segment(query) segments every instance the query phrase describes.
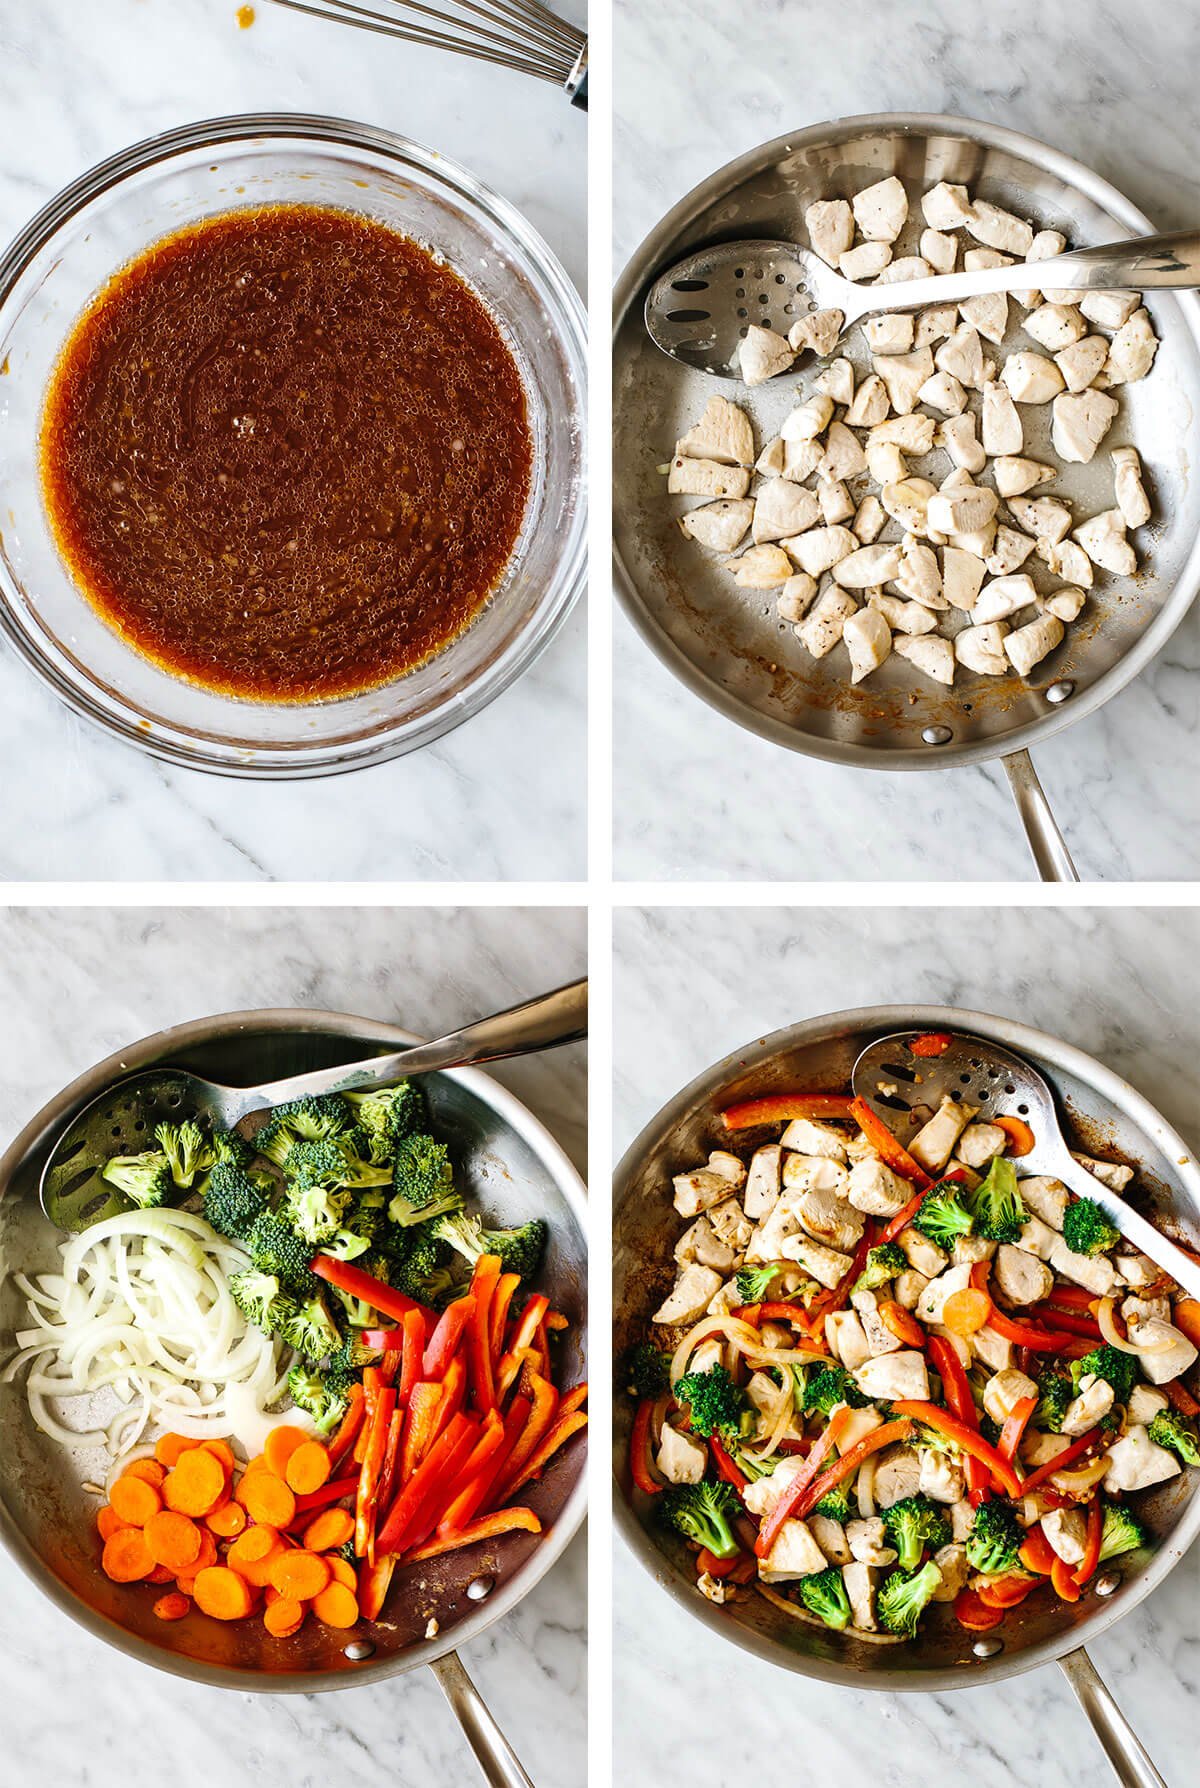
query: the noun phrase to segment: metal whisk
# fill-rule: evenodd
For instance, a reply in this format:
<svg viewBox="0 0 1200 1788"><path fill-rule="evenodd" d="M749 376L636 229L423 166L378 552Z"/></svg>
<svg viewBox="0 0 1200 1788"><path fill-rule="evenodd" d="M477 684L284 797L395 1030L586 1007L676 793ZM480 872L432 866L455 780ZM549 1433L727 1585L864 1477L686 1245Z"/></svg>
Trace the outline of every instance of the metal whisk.
<svg viewBox="0 0 1200 1788"><path fill-rule="evenodd" d="M536 0L435 0L429 5L420 0L274 0L275 4L312 16L343 22L387 36L463 54L561 85L576 106L587 108L587 35Z"/></svg>

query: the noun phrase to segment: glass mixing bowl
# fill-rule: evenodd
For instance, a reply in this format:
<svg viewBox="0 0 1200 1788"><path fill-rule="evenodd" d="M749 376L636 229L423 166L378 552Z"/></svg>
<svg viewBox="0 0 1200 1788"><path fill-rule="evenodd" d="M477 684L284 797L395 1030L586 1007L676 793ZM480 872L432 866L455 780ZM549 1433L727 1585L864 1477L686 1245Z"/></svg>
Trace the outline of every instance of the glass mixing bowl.
<svg viewBox="0 0 1200 1788"><path fill-rule="evenodd" d="M439 154L373 127L310 115L257 114L188 125L134 146L87 173L41 210L0 259L0 626L11 645L73 710L155 755L190 767L243 777L292 778L344 771L412 751L468 719L514 681L548 643L582 589L587 564L584 465L585 315L579 298L553 254L518 211ZM72 325L108 277L155 241L185 225L240 206L308 202L361 212L400 231L443 257L487 304L517 361L525 383L534 442L533 486L519 539L502 581L469 628L428 663L380 688L324 703L271 705L232 699L173 677L137 653L103 622L76 587L54 544L41 498L37 437L46 383Z"/></svg>

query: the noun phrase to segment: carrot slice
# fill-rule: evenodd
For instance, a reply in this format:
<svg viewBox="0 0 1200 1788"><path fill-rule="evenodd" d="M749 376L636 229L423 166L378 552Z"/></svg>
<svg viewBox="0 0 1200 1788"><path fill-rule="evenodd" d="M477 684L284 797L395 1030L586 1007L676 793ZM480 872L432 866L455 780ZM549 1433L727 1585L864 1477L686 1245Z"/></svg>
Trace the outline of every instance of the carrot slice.
<svg viewBox="0 0 1200 1788"><path fill-rule="evenodd" d="M247 1515L242 1505L231 1499L203 1518L210 1532L222 1538L234 1538L246 1527Z"/></svg>
<svg viewBox="0 0 1200 1788"><path fill-rule="evenodd" d="M885 1300L879 1307L880 1318L894 1336L911 1348L923 1348L928 1338L920 1321L902 1306L893 1300Z"/></svg>
<svg viewBox="0 0 1200 1788"><path fill-rule="evenodd" d="M326 1555L326 1561L330 1568L330 1583L339 1583L348 1588L352 1593L357 1594L357 1575L353 1566L343 1557L336 1553Z"/></svg>
<svg viewBox="0 0 1200 1788"><path fill-rule="evenodd" d="M156 1617L165 1621L174 1621L184 1618L190 1610L191 1602L188 1596L178 1591L174 1591L161 1596L153 1605L153 1612Z"/></svg>
<svg viewBox="0 0 1200 1788"><path fill-rule="evenodd" d="M1004 1618L1004 1611L987 1605L974 1590L964 1588L955 1599L953 1606L954 1613L960 1624L969 1631L986 1631L1000 1624Z"/></svg>
<svg viewBox="0 0 1200 1788"><path fill-rule="evenodd" d="M183 1453L199 1445L198 1440L173 1433L169 1433L160 1437L155 1446L155 1458L166 1470L175 1466Z"/></svg>
<svg viewBox="0 0 1200 1788"><path fill-rule="evenodd" d="M174 1581L174 1574L171 1569L161 1564L156 1564L144 1581L153 1585L162 1585Z"/></svg>
<svg viewBox="0 0 1200 1788"><path fill-rule="evenodd" d="M330 1459L327 1449L317 1441L304 1441L302 1445L295 1449L287 1461L284 1476L288 1487L297 1495L310 1494L321 1488L330 1476Z"/></svg>
<svg viewBox="0 0 1200 1788"><path fill-rule="evenodd" d="M287 1483L266 1468L243 1476L239 1487L239 1499L253 1520L258 1524L276 1528L286 1528L295 1517L295 1495Z"/></svg>
<svg viewBox="0 0 1200 1788"><path fill-rule="evenodd" d="M1172 1322L1195 1346L1200 1346L1200 1301L1192 1298L1185 1298L1177 1301L1173 1307Z"/></svg>
<svg viewBox="0 0 1200 1788"><path fill-rule="evenodd" d="M102 1567L106 1575L115 1582L134 1582L149 1577L156 1566L141 1528L130 1526L115 1533L105 1542L102 1558Z"/></svg>
<svg viewBox="0 0 1200 1788"><path fill-rule="evenodd" d="M1041 1576L1050 1575L1056 1556L1039 1524L1027 1530L1018 1554L1022 1564L1029 1570Z"/></svg>
<svg viewBox="0 0 1200 1788"><path fill-rule="evenodd" d="M111 1506L106 1505L99 1510L96 1520L97 1528L102 1540L107 1541L115 1533L130 1526L117 1513Z"/></svg>
<svg viewBox="0 0 1200 1788"><path fill-rule="evenodd" d="M946 1299L943 1309L943 1325L957 1335L970 1336L986 1326L991 1316L993 1307L990 1297L984 1291L967 1288L954 1293Z"/></svg>
<svg viewBox="0 0 1200 1788"><path fill-rule="evenodd" d="M267 1604L263 1614L263 1623L267 1631L277 1638L288 1638L302 1626L306 1611L301 1602L281 1596Z"/></svg>
<svg viewBox="0 0 1200 1788"><path fill-rule="evenodd" d="M330 1579L329 1566L326 1559L302 1549L282 1552L272 1563L268 1581L283 1596L302 1602L311 1600L325 1589Z"/></svg>
<svg viewBox="0 0 1200 1788"><path fill-rule="evenodd" d="M138 1477L122 1476L115 1481L110 1492L110 1504L119 1518L131 1527L142 1528L151 1517L163 1507L163 1500L156 1488Z"/></svg>
<svg viewBox="0 0 1200 1788"><path fill-rule="evenodd" d="M153 1515L146 1524L144 1531L148 1547L155 1562L168 1568L172 1577L195 1566L201 1551L201 1531L189 1517L171 1510L161 1510Z"/></svg>
<svg viewBox="0 0 1200 1788"><path fill-rule="evenodd" d="M263 1455L268 1468L281 1478L286 1478L286 1466L292 1455L308 1438L304 1430L293 1424L280 1424L268 1434Z"/></svg>
<svg viewBox="0 0 1200 1788"><path fill-rule="evenodd" d="M1077 1602L1080 1597L1080 1588L1076 1580L1073 1567L1069 1565L1060 1557L1056 1556L1050 1572L1050 1582L1061 1599L1068 1602Z"/></svg>
<svg viewBox="0 0 1200 1788"><path fill-rule="evenodd" d="M342 1582L332 1581L316 1597L313 1603L313 1611L319 1621L326 1626L343 1629L354 1625L359 1618L359 1606L355 1593Z"/></svg>
<svg viewBox="0 0 1200 1788"><path fill-rule="evenodd" d="M195 1580L195 1601L200 1610L216 1619L231 1620L244 1618L252 1611L253 1601L249 1584L235 1571L225 1566L216 1565L199 1572Z"/></svg>
<svg viewBox="0 0 1200 1788"><path fill-rule="evenodd" d="M280 1550L279 1536L270 1526L258 1525L248 1528L236 1538L228 1550L227 1557L230 1565L244 1575L247 1567L273 1556Z"/></svg>
<svg viewBox="0 0 1200 1788"><path fill-rule="evenodd" d="M354 1533L355 1519L346 1509L335 1508L324 1511L316 1516L303 1531L304 1546L310 1551L320 1553L334 1550L344 1544Z"/></svg>
<svg viewBox="0 0 1200 1788"><path fill-rule="evenodd" d="M226 1440L217 1438L206 1440L200 1444L202 1449L212 1454L222 1465L225 1471L227 1479L232 1477L237 1467L237 1461L232 1448Z"/></svg>
<svg viewBox="0 0 1200 1788"><path fill-rule="evenodd" d="M157 1460L149 1458L140 1458L132 1461L124 1467L121 1476L139 1478L156 1488L160 1489L166 1475L166 1470Z"/></svg>
<svg viewBox="0 0 1200 1788"><path fill-rule="evenodd" d="M1001 1115L993 1117L991 1121L1005 1132L1009 1139L1008 1146L1005 1151L1008 1156L1019 1158L1029 1154L1035 1146L1034 1132L1024 1120L1015 1116Z"/></svg>
<svg viewBox="0 0 1200 1788"><path fill-rule="evenodd" d="M202 1446L187 1451L168 1474L163 1487L163 1497L168 1507L191 1516L202 1516L211 1512L217 1504L225 1500L227 1487L225 1467L220 1459Z"/></svg>
<svg viewBox="0 0 1200 1788"><path fill-rule="evenodd" d="M205 1527L199 1527L201 1546L197 1561L193 1566L189 1567L192 1574L196 1574L200 1570L218 1562L218 1551L216 1541L211 1532Z"/></svg>

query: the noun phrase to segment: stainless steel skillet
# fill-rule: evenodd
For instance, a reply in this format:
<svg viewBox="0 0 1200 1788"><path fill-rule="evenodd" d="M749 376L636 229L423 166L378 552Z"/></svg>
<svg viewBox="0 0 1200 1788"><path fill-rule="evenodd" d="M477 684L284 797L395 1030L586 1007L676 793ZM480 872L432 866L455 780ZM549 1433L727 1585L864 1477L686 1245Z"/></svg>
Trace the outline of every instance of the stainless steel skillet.
<svg viewBox="0 0 1200 1788"><path fill-rule="evenodd" d="M1163 647L1200 588L1200 489L1191 471L1200 411L1200 300L1193 293L1152 297L1148 305L1163 345L1151 377L1122 391L1122 414L1111 442L1134 441L1147 464L1155 516L1144 540L1146 567L1120 597L1101 590L1062 646L1038 667L1030 680L973 678L937 692L908 665L892 663L857 689L803 652L767 597L741 592L719 565L682 536L657 468L714 391L729 395L728 385L661 355L645 333L641 305L655 276L695 247L720 239L803 239L803 210L814 198L847 195L893 171L906 183L911 201L940 178L965 184L980 196L1064 233L1075 247L1150 231L1150 221L1108 182L1054 149L999 126L940 116L887 114L822 123L777 139L719 170L684 198L644 241L618 283L614 303L614 540L616 593L643 639L690 689L728 718L789 749L854 767L908 771L1002 761L1012 783L1042 879L1074 879L1074 870L1028 758L1029 749L1104 705ZM1089 466L1068 468L1056 486L1082 517L1112 505L1107 454ZM749 394L764 439L805 389L814 370L801 369ZM1040 459L1050 418L1025 408L1026 451Z"/></svg>
<svg viewBox="0 0 1200 1788"><path fill-rule="evenodd" d="M272 1641L257 1621L224 1626L194 1613L174 1625L153 1619L150 1598L109 1583L98 1570L94 1541L95 1500L81 1485L106 1476L104 1454L67 1453L36 1431L19 1384L0 1386L0 1543L59 1608L96 1636L136 1659L194 1681L246 1693L308 1693L373 1683L427 1664L434 1668L492 1788L529 1788L529 1779L464 1672L456 1651L510 1611L554 1565L583 1521L586 1504L584 1449L573 1441L547 1471L530 1500L546 1531L434 1560L396 1574L382 1621L340 1635L311 1621L290 1641ZM24 1323L24 1302L5 1275L14 1267L37 1272L54 1266L57 1232L40 1211L36 1191L44 1157L71 1118L121 1075L169 1063L230 1084L246 1085L394 1051L418 1041L409 1032L369 1019L300 1008L224 1014L164 1030L97 1064L43 1107L0 1159L0 1338ZM551 1135L512 1095L477 1068L431 1075L425 1084L440 1131L448 1137L465 1183L501 1224L541 1213L551 1228L543 1288L571 1320L563 1363L564 1382L573 1383L585 1374L587 1257L584 1192L578 1175ZM440 1624L435 1639L424 1638L431 1616Z"/></svg>
<svg viewBox="0 0 1200 1788"><path fill-rule="evenodd" d="M907 1027L964 1030L987 1038L1031 1060L1053 1084L1078 1146L1136 1166L1139 1186L1180 1237L1195 1246L1200 1230L1200 1170L1182 1139L1133 1087L1074 1047L1001 1017L938 1007L874 1007L811 1019L766 1037L714 1064L669 1102L632 1145L617 1170L614 1194L614 1355L645 1335L645 1324L673 1277L672 1248L680 1227L670 1202L670 1175L704 1156L722 1134L716 1114L728 1103L757 1091L843 1089L860 1050L876 1038ZM1162 1788L1161 1780L1083 1649L1160 1584L1200 1532L1200 1475L1188 1471L1138 1501L1138 1511L1155 1537L1151 1554L1113 1561L1109 1596L1089 1595L1072 1608L1035 1596L979 1642L959 1627L948 1610L939 1609L914 1643L883 1647L794 1621L756 1595L717 1609L696 1592L691 1557L655 1527L651 1512L631 1502L627 1462L631 1401L619 1394L614 1400L617 1526L641 1562L689 1614L758 1658L831 1684L891 1692L937 1691L996 1682L1054 1660L1063 1666L1121 1781L1129 1788Z"/></svg>

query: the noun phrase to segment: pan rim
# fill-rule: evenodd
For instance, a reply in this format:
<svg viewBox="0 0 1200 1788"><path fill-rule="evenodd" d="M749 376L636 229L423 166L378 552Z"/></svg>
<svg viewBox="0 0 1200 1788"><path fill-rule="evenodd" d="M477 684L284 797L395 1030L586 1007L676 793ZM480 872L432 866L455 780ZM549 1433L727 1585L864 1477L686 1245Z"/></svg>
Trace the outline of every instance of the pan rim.
<svg viewBox="0 0 1200 1788"><path fill-rule="evenodd" d="M166 1674L219 1689L260 1694L330 1693L377 1683L448 1657L512 1611L554 1566L582 1526L587 1508L588 1466L586 1458L556 1520L527 1561L497 1593L442 1634L384 1658L334 1672L308 1671L285 1674L214 1666L156 1648L82 1602L42 1562L15 1527L4 1502L0 1499L0 1544L28 1580L77 1626L116 1650ZM151 1033L95 1063L44 1104L0 1156L0 1201L18 1164L80 1098L103 1087L102 1075L115 1079L164 1060L166 1051L177 1054L188 1047L245 1031L305 1031L398 1049L428 1040L385 1021L309 1007L253 1009L210 1015ZM590 1242L586 1188L583 1178L551 1131L516 1096L478 1066L436 1071L465 1085L526 1142L548 1170L586 1244Z"/></svg>
<svg viewBox="0 0 1200 1788"><path fill-rule="evenodd" d="M713 1634L777 1668L835 1686L890 1693L920 1693L973 1688L1015 1677L1085 1648L1136 1607L1165 1580L1200 1532L1200 1493L1195 1493L1171 1539L1111 1602L1098 1602L1091 1614L1057 1638L1045 1639L1010 1656L1003 1652L972 1667L960 1665L916 1672L882 1666L865 1672L848 1663L785 1653L779 1642L730 1621L691 1588L652 1545L618 1481L615 1459L612 1488L614 1525L627 1549L687 1615L700 1620ZM933 1005L879 1005L821 1014L778 1029L712 1063L663 1105L623 1154L614 1176L613 1227L631 1194L634 1177L645 1155L683 1111L710 1093L714 1082L736 1067L745 1070L787 1049L827 1040L833 1033L881 1028L974 1029L989 1037L997 1025L1004 1033L995 1040L1084 1079L1123 1110L1163 1151L1200 1206L1200 1165L1193 1150L1139 1090L1085 1051L1046 1032L995 1013Z"/></svg>
<svg viewBox="0 0 1200 1788"><path fill-rule="evenodd" d="M754 709L710 679L655 618L624 561L614 533L612 553L614 591L621 609L660 663L694 695L732 724L791 752L846 767L901 773L963 767L1005 759L1042 743L1100 709L1139 675L1167 644L1200 593L1200 534L1194 541L1179 578L1145 631L1089 689L997 739L948 746L889 750L802 734L778 719ZM663 249L712 197L788 151L869 128L954 135L1034 161L1110 211L1132 234L1152 234L1156 226L1116 186L1082 162L1029 134L956 114L896 113L850 114L784 133L719 167L682 197L641 241L621 273L613 294L613 347L649 275L661 269ZM1200 293L1163 291L1157 298L1177 305L1200 361Z"/></svg>

